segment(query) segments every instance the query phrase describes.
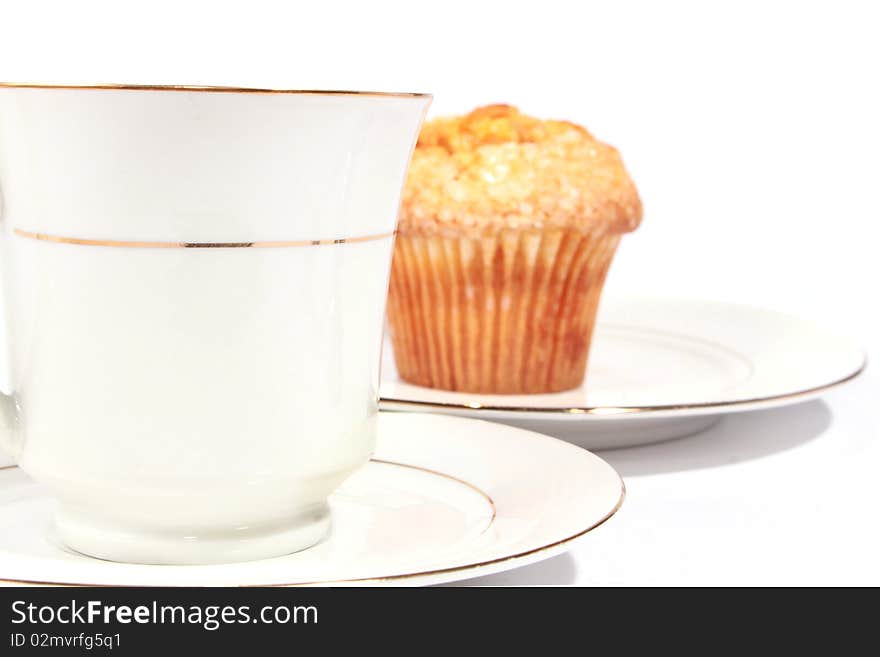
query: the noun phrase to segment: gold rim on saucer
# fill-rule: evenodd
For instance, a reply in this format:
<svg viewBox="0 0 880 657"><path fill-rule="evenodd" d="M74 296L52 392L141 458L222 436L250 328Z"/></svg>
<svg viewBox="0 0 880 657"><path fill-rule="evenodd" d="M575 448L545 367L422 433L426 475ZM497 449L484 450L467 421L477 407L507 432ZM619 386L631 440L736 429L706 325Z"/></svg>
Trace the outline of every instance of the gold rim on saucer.
<svg viewBox="0 0 880 657"><path fill-rule="evenodd" d="M428 413L430 409L441 410L459 410L487 412L551 414L584 415L599 417L613 417L664 412L685 411L693 411L706 412L774 402L793 402L801 399L806 400L844 384L860 376L867 368L867 356L865 356L859 368L847 375L830 383L789 393L725 401L715 401L684 404L662 404L647 406L634 406L616 407L606 406L584 407L543 407L509 406L471 402L440 402L380 396L380 404L384 403L387 410L392 410L389 406L393 405L399 409L417 410Z"/></svg>

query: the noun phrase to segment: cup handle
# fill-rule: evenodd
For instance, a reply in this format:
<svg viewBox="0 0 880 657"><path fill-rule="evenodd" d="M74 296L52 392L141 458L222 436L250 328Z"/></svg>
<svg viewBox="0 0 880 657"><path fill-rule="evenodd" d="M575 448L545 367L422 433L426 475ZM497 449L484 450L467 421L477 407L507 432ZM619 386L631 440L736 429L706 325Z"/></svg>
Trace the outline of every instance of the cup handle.
<svg viewBox="0 0 880 657"><path fill-rule="evenodd" d="M17 411L14 396L6 394L0 389L0 457L4 454L12 458L14 462L18 463L21 450L21 444L16 430L17 420ZM4 339L0 341L0 358L2 369L7 370L9 353L8 348L8 336L4 334ZM0 316L5 317L6 302L5 291L0 288ZM0 214L0 226L2 226L2 214Z"/></svg>
<svg viewBox="0 0 880 657"><path fill-rule="evenodd" d="M17 438L15 428L15 419L16 415L14 401L12 397L6 394L0 393L0 451L11 457L17 464L20 453L20 444Z"/></svg>

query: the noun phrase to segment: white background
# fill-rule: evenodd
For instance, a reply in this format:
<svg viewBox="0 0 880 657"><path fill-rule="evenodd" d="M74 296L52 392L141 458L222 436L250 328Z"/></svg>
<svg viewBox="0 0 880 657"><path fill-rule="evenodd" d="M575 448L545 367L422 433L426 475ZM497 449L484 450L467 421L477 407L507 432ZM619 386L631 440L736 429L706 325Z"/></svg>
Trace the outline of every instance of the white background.
<svg viewBox="0 0 880 657"><path fill-rule="evenodd" d="M624 240L608 283L606 295L640 294L730 300L776 308L814 319L858 339L872 355L880 353L878 226L880 219L880 20L871 2L483 2L242 2L54 3L31 1L0 1L0 81L173 83L432 92L435 98L431 115L464 111L488 102L507 102L535 115L575 120L621 150L646 204L643 227ZM626 477L630 495L621 514L570 554L538 565L485 579L481 583L685 584L880 583L877 507L880 500L877 406L880 377L870 369L864 378L818 402L731 418L707 434L669 444L604 454Z"/></svg>

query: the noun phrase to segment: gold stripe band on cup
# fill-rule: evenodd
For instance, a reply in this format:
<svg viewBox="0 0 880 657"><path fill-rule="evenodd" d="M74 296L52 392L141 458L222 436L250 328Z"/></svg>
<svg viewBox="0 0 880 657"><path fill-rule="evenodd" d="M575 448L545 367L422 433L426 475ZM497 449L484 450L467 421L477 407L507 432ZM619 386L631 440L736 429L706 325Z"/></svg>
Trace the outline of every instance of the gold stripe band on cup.
<svg viewBox="0 0 880 657"><path fill-rule="evenodd" d="M396 231L372 235L330 239L279 241L227 242L177 242L155 241L133 241L90 239L50 235L45 233L33 232L15 228L12 232L21 237L54 243L92 246L138 248L279 248L336 245L358 243L387 239L395 235Z"/></svg>

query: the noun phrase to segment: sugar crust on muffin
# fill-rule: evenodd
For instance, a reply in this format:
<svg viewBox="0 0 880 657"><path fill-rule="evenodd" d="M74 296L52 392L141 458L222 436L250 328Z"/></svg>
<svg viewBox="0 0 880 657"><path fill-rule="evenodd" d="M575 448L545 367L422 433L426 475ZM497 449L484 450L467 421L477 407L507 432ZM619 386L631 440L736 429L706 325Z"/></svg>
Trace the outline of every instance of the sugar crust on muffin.
<svg viewBox="0 0 880 657"><path fill-rule="evenodd" d="M400 234L449 235L493 233L505 229L540 229L556 228L587 232L623 233L634 230L642 219L642 203L616 149L596 139L585 128L569 122L531 118L510 105L489 105L459 117L434 119L423 126L411 164L402 200L399 227Z"/></svg>

